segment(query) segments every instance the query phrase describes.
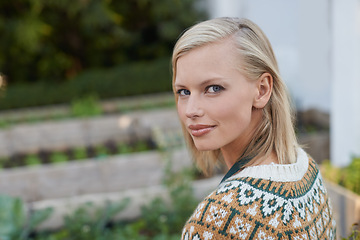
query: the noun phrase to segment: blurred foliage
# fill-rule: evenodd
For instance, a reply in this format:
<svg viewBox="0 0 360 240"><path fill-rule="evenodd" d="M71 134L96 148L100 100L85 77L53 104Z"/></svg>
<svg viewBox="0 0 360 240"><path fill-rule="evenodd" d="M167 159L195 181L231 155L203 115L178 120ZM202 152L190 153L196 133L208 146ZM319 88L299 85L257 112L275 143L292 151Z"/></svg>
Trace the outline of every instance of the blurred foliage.
<svg viewBox="0 0 360 240"><path fill-rule="evenodd" d="M342 186L360 195L360 157L354 157L350 165L346 167L343 168L339 168L334 166L329 162L331 161L325 161L322 165L321 171L325 178Z"/></svg>
<svg viewBox="0 0 360 240"><path fill-rule="evenodd" d="M356 223L351 226L351 233L348 237L344 238L341 238L341 240L360 240L360 226Z"/></svg>
<svg viewBox="0 0 360 240"><path fill-rule="evenodd" d="M109 239L116 239L115 236L114 231L107 226L115 216L124 210L131 200L127 198L123 200L118 202L107 202L104 207L95 206L93 203L87 203L81 206L71 213L64 218L64 224L63 228L59 231L49 234L41 234L35 239L50 240L58 240L69 239L84 240L97 239L102 240Z"/></svg>
<svg viewBox="0 0 360 240"><path fill-rule="evenodd" d="M68 158L66 154L61 152L54 152L52 155L51 153L50 160L52 163L58 163L67 162L68 160Z"/></svg>
<svg viewBox="0 0 360 240"><path fill-rule="evenodd" d="M44 81L61 82L72 78L84 70L94 68L105 68L119 65L124 63L142 60L150 60L170 55L175 41L178 36L183 30L206 16L194 6L194 0L159 0L155 1L145 0L118 1L112 0L12 0L10 1L0 1L0 71L8 78L8 83Z"/></svg>
<svg viewBox="0 0 360 240"><path fill-rule="evenodd" d="M64 150L40 150L35 153L19 153L6 157L0 157L0 168L13 168L27 166L39 165L53 163L62 163L77 160L102 160L108 157L120 154L136 153L141 152L155 150L157 146L152 139L148 139L140 139L142 140L123 142L125 141L118 142L111 140L95 145L91 145L84 147L76 147L72 148L70 147Z"/></svg>
<svg viewBox="0 0 360 240"><path fill-rule="evenodd" d="M71 112L73 116L78 117L85 117L96 116L101 115L102 111L100 104L96 95L97 94L92 94L94 95L89 95L84 97L73 100L71 104Z"/></svg>
<svg viewBox="0 0 360 240"><path fill-rule="evenodd" d="M168 57L148 62L141 62L124 64L108 69L90 69L81 73L70 81L66 81L61 83L41 82L32 83L31 85L23 83L8 86L4 95L0 102L0 110L12 109L63 103L71 103L77 99L91 95L95 93L99 99L113 98L123 96L127 96L167 91L171 90L171 75Z"/></svg>
<svg viewBox="0 0 360 240"><path fill-rule="evenodd" d="M47 208L42 210L32 211L26 212L25 206L24 202L20 199L2 195L0 197L0 240L24 240L28 239L32 231L39 225L49 217L52 212L52 208Z"/></svg>
<svg viewBox="0 0 360 240"><path fill-rule="evenodd" d="M11 201L4 204L0 201L0 224L4 219L8 223L4 225L0 225L0 239L9 240L29 239L40 240L62 240L66 239L87 240L110 240L114 239L153 240L173 240L181 238L181 230L185 222L196 207L197 202L193 194L192 184L193 176L193 170L173 171L171 153L163 151L167 167L164 170L164 184L167 190L169 198L156 198L141 207L141 215L136 220L127 220L117 221L116 217L129 206L131 199L127 198L117 202L108 202L103 206L99 206L92 203L87 203L75 209L69 214L64 217L64 225L59 229L44 231L28 231L14 216L20 216L19 218L23 219L23 204L21 200L4 197L6 199L11 199ZM49 217L50 212L42 212L49 214L44 214L32 221L37 224ZM30 238L19 238L17 235L25 230L32 235ZM32 224L28 226L36 226Z"/></svg>

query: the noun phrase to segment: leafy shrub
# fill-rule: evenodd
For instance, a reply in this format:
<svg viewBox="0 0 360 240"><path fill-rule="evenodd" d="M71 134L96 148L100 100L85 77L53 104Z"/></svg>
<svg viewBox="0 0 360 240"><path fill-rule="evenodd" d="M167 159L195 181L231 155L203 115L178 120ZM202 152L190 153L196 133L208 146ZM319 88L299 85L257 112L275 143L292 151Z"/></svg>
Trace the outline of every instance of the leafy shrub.
<svg viewBox="0 0 360 240"><path fill-rule="evenodd" d="M53 163L58 163L76 160L82 160L94 158L97 159L103 159L111 155L121 154L145 151L156 149L157 146L149 139L144 140L138 140L135 142L130 143L126 142L122 142L118 143L112 140L109 140L101 144L95 146L91 146L74 148L69 148L63 151L56 151L52 152L49 150L41 150L35 154L24 154L24 153L12 155L13 156L0 158L0 168L13 168L23 166L44 164Z"/></svg>
<svg viewBox="0 0 360 240"><path fill-rule="evenodd" d="M78 117L85 117L96 116L101 115L102 111L101 107L99 103L98 98L95 94L91 94L93 95L88 95L81 98L76 99L71 102L71 112L73 116Z"/></svg>
<svg viewBox="0 0 360 240"><path fill-rule="evenodd" d="M195 208L197 202L194 197L191 185L193 177L193 171L187 170L176 172L172 171L172 165L170 160L166 161L165 174L164 183L168 191L170 197L169 202L161 198L156 198L147 205L142 206L141 211L141 215L136 221L128 221L114 222L113 218L126 207L130 200L126 199L118 203L108 203L105 208L99 208L90 203L86 204L75 210L72 214L65 217L65 224L62 229L54 232L45 232L37 234L35 240L61 240L65 239L88 240L104 240L121 239L144 240L176 240L181 238L181 230L185 222ZM165 158L169 156L164 153Z"/></svg>
<svg viewBox="0 0 360 240"><path fill-rule="evenodd" d="M86 159L87 155L86 154L86 149L82 147L79 147L75 149L74 152L74 159L77 160L82 159Z"/></svg>
<svg viewBox="0 0 360 240"><path fill-rule="evenodd" d="M148 62L141 62L124 64L116 67L105 69L94 69L85 71L74 78L68 81L61 83L37 82L30 84L23 84L9 85L0 102L0 110L31 107L47 105L65 103L65 104L78 101L78 99L85 99L95 94L101 99L113 98L151 93L163 92L171 90L171 80L169 62L169 58L165 58ZM26 96L26 102L24 99Z"/></svg>
<svg viewBox="0 0 360 240"><path fill-rule="evenodd" d="M26 240L30 235L35 228L49 217L52 212L52 208L48 208L41 210L26 212L24 204L22 200L18 198L8 197L10 196L0 195L0 240Z"/></svg>
<svg viewBox="0 0 360 240"><path fill-rule="evenodd" d="M39 157L33 154L28 155L25 159L25 161L26 165L30 166L33 165L37 165L41 164L41 161Z"/></svg>
<svg viewBox="0 0 360 240"><path fill-rule="evenodd" d="M322 165L322 173L324 177L358 194L360 194L360 157L354 157L352 161L349 166L342 168L338 168L332 165L331 165L330 161L325 161Z"/></svg>
<svg viewBox="0 0 360 240"><path fill-rule="evenodd" d="M123 154L128 153L132 152L131 151L131 149L129 145L125 144L120 144L119 147L119 153Z"/></svg>
<svg viewBox="0 0 360 240"><path fill-rule="evenodd" d="M57 163L66 162L68 161L68 157L66 156L67 155L61 152L54 152L51 156L50 158L52 163Z"/></svg>

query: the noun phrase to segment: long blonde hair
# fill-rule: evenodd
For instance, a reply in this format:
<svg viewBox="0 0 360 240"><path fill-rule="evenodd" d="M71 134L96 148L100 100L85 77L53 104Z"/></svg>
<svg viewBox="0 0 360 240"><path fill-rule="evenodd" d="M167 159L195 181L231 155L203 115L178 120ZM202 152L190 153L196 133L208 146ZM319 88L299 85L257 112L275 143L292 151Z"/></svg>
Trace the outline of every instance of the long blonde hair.
<svg viewBox="0 0 360 240"><path fill-rule="evenodd" d="M274 150L277 155L280 164L296 163L296 153L298 145L294 129L294 116L287 89L280 76L277 62L270 43L263 31L254 23L248 19L230 18L217 18L199 23L195 25L183 33L175 45L172 58L173 84L174 85L176 74L177 61L179 58L193 49L231 37L234 41L237 50L242 61L239 68L249 80L256 80L264 73L270 73L273 78L273 88L271 97L266 106L262 109L263 117L253 137L242 156L244 157L255 156L267 156ZM182 124L185 139L194 157L199 168L205 173L210 173L214 166L222 156L220 150L206 151L201 151L197 150L190 135ZM253 161L249 162L247 166L252 164L256 159L255 157Z"/></svg>

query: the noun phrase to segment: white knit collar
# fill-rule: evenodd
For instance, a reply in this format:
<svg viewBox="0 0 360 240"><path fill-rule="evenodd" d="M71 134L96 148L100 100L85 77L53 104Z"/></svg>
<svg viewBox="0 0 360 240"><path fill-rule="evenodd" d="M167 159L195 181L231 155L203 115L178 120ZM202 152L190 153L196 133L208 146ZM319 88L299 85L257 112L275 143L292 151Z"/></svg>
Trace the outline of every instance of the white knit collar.
<svg viewBox="0 0 360 240"><path fill-rule="evenodd" d="M309 163L309 159L306 153L302 148L298 148L297 153L297 159L296 163L290 164L276 164L272 163L268 165L251 166L244 169L240 172L230 177L226 181L242 177L247 177L258 178L280 182L298 181L302 179L308 168Z"/></svg>

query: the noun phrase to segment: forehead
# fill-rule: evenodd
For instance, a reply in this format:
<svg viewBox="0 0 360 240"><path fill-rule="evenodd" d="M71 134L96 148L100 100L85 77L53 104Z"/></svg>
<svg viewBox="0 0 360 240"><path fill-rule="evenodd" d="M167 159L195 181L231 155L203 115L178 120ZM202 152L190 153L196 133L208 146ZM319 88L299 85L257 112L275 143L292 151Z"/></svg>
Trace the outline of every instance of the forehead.
<svg viewBox="0 0 360 240"><path fill-rule="evenodd" d="M216 78L228 74L229 71L239 70L241 62L240 61L240 57L235 44L232 38L228 38L214 43L210 43L200 47L195 48L191 50L179 58L176 64L176 71L175 82L181 82L190 79Z"/></svg>

